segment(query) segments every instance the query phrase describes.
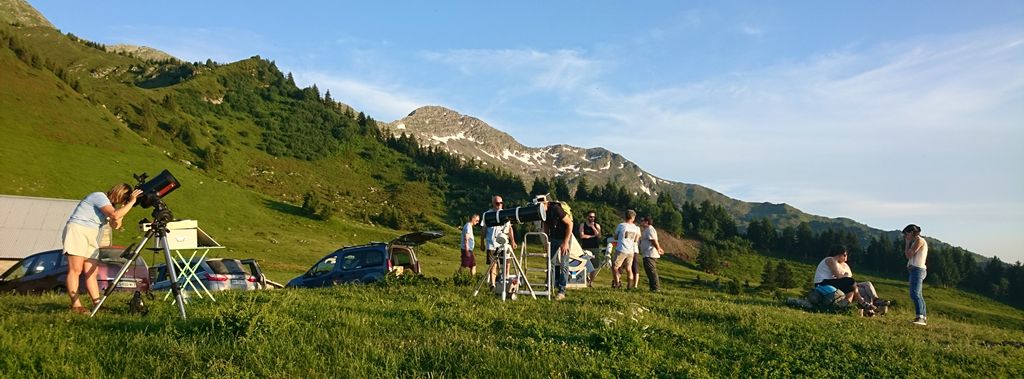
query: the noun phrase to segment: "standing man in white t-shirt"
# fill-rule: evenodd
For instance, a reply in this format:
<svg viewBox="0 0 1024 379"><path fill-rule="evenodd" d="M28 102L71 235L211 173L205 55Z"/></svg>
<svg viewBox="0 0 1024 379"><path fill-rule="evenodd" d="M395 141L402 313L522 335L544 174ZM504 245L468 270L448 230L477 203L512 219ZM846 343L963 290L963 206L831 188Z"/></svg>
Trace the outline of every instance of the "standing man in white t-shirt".
<svg viewBox="0 0 1024 379"><path fill-rule="evenodd" d="M612 270L613 278L612 288L621 288L621 276L620 269L625 268L627 274L628 288L635 288L635 284L631 280L635 274L632 268L632 263L641 232L639 228L634 223L636 212L630 208L624 214L623 222L618 225L614 234L616 242L615 253Z"/></svg>
<svg viewBox="0 0 1024 379"><path fill-rule="evenodd" d="M458 272L461 273L463 268L468 268L471 275L475 275L475 270L476 266L475 262L475 258L473 254L473 250L475 246L475 239L472 228L479 223L480 217L478 214L473 214L462 228L461 251L461 262Z"/></svg>
<svg viewBox="0 0 1024 379"><path fill-rule="evenodd" d="M495 239L500 236L504 236L513 250L517 248L513 229L509 221L501 225L493 226L485 228L484 242L486 257L486 263L488 266L488 283L493 290L498 274L498 269L496 263L498 259L498 249L502 245ZM492 198L492 211L503 210L503 197L495 194Z"/></svg>
<svg viewBox="0 0 1024 379"><path fill-rule="evenodd" d="M641 219L640 226L642 231L639 243L640 251L643 258L643 265L649 284L650 291L655 292L660 292L660 279L657 273L656 266L656 261L664 251L658 240L658 235L656 230L652 224L652 217L646 216Z"/></svg>

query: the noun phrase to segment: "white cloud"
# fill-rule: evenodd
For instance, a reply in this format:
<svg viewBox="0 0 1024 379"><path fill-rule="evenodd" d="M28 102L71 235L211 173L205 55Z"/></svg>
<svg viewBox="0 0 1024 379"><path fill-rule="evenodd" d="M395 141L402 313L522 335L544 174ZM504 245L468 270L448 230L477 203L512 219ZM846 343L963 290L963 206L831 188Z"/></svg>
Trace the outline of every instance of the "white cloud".
<svg viewBox="0 0 1024 379"><path fill-rule="evenodd" d="M746 24L741 24L739 27L739 31L744 34L751 36L760 36L765 32L760 28L752 25Z"/></svg>
<svg viewBox="0 0 1024 379"><path fill-rule="evenodd" d="M555 90L563 91L577 88L581 82L592 80L600 72L601 68L598 62L582 57L581 51L564 49L549 52L527 49L483 49L479 50L451 50L440 52L434 51L421 53L422 57L430 61L441 63L454 67L467 76L502 74L518 78L525 78L533 89L550 91Z"/></svg>
<svg viewBox="0 0 1024 379"><path fill-rule="evenodd" d="M388 122L404 117L411 111L421 106L442 103L430 100L430 95L407 89L395 84L365 82L355 78L317 71L294 72L295 79L300 86L307 86L316 84L321 91L330 90L332 96L335 100L352 106L357 109L383 121Z"/></svg>

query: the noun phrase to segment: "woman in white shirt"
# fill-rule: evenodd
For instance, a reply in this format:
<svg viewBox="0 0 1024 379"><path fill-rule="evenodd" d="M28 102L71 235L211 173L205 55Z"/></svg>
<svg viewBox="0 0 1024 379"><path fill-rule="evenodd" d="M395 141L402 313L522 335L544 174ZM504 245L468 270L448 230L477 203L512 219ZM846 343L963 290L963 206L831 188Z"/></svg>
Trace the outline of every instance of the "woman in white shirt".
<svg viewBox="0 0 1024 379"><path fill-rule="evenodd" d="M864 302L860 297L856 288L856 282L853 278L852 271L848 263L849 254L846 247L842 245L835 245L830 248L829 255L822 260L818 265L815 271L814 281L815 286L830 285L844 292L847 302L852 303L856 302L865 308L873 308L873 306Z"/></svg>
<svg viewBox="0 0 1024 379"><path fill-rule="evenodd" d="M924 238L920 237L921 228L913 223L904 228L902 232L904 237L905 247L905 255L908 261L907 267L909 272L909 291L917 316L911 323L924 326L927 325L926 310L925 302L922 291L923 281L927 275L926 262L928 251L928 245Z"/></svg>

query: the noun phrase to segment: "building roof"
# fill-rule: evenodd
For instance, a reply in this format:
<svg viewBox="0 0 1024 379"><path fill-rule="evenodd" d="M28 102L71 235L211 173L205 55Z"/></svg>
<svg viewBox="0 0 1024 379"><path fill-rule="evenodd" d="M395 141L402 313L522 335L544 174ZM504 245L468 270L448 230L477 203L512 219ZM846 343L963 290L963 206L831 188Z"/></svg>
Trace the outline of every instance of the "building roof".
<svg viewBox="0 0 1024 379"><path fill-rule="evenodd" d="M23 258L34 253L42 251L62 248L62 242L61 237L65 223L80 200L58 199L0 195L0 258Z"/></svg>

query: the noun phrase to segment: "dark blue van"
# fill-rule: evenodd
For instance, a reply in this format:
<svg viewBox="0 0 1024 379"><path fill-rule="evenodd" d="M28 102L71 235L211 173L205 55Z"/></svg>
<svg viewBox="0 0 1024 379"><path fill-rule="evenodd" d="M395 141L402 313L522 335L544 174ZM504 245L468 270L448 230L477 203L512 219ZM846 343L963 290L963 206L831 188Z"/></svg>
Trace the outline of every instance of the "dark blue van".
<svg viewBox="0 0 1024 379"><path fill-rule="evenodd" d="M407 234L397 238L389 243L373 242L363 245L344 247L327 255L310 268L306 273L289 281L286 287L323 287L346 283L371 283L383 279L385 275L393 271L400 274L420 274L420 266L415 254L413 247L444 235L439 231L427 231Z"/></svg>

